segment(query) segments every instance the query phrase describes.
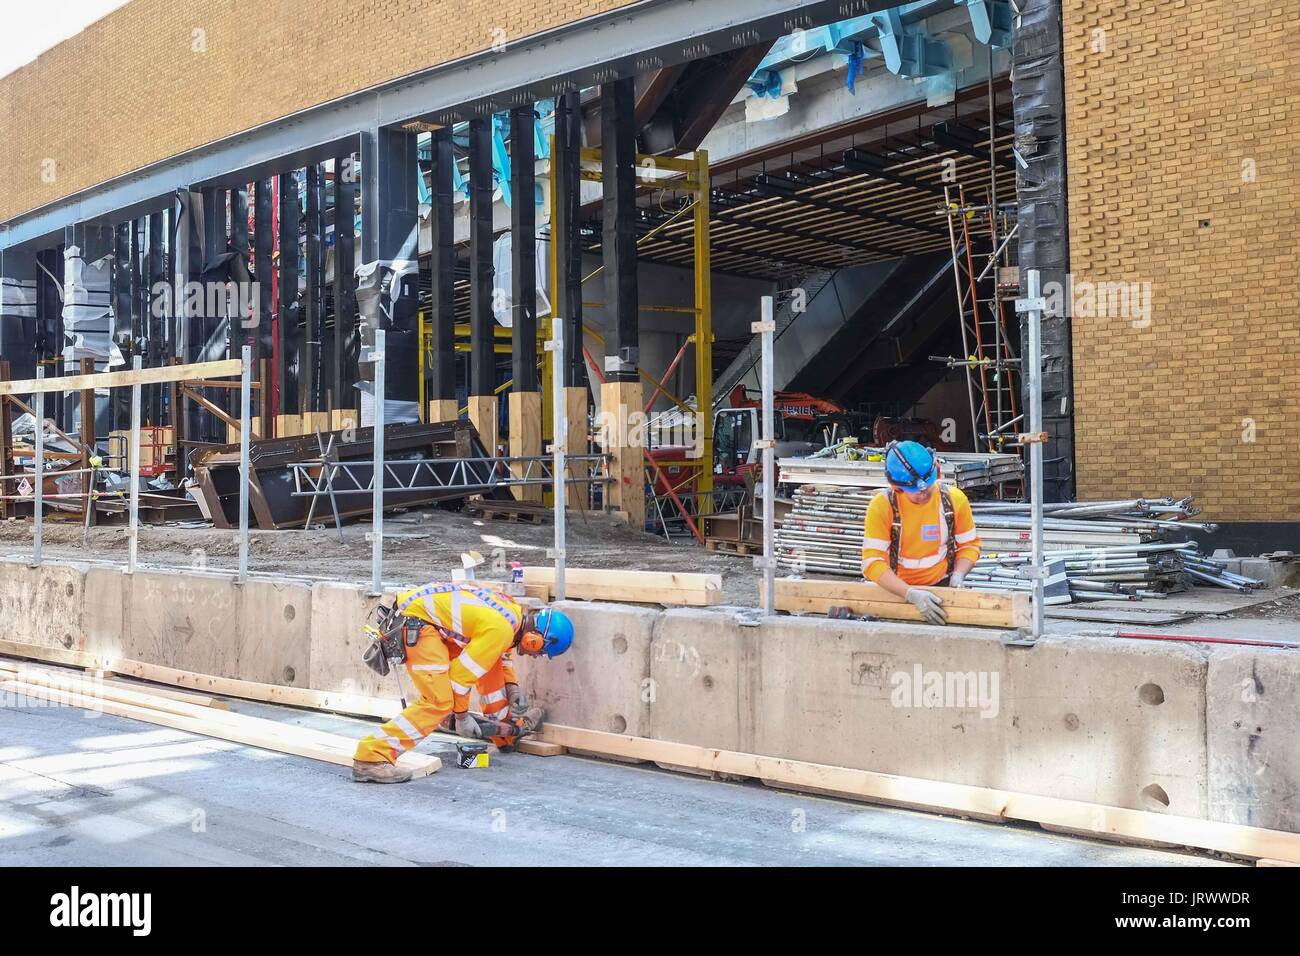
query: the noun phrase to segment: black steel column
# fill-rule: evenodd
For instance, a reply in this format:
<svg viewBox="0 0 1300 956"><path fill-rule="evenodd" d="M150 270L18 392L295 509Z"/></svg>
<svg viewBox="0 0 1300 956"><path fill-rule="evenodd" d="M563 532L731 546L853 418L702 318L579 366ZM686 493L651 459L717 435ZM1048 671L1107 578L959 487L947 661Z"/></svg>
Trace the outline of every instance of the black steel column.
<svg viewBox="0 0 1300 956"><path fill-rule="evenodd" d="M603 251L606 328L606 379L610 381L635 381L638 377L639 315L636 254L635 207L635 137L633 80L626 77L601 86L603 221Z"/></svg>
<svg viewBox="0 0 1300 956"><path fill-rule="evenodd" d="M145 271L148 301L147 321L147 350L144 365L148 367L162 366L166 343L166 317L170 314L164 248L164 213L158 212L148 216ZM157 385L144 388L142 395L145 407L142 413L142 421L156 426L162 423L164 385Z"/></svg>
<svg viewBox="0 0 1300 956"><path fill-rule="evenodd" d="M334 280L334 343L331 378L335 408L357 408L355 383L359 378L357 364L358 351L355 288L355 249L356 165L354 156L350 154L335 158L335 198L334 217L335 239Z"/></svg>
<svg viewBox="0 0 1300 956"><path fill-rule="evenodd" d="M271 358L274 353L274 345L272 319L274 305L272 301L273 279L274 229L273 180L268 178L258 181L255 186L254 207L254 267L253 272L257 298L256 326L251 340L254 375L260 374L262 360ZM262 382L262 389L254 396L259 414L270 397L268 390L271 382Z"/></svg>
<svg viewBox="0 0 1300 956"><path fill-rule="evenodd" d="M37 254L10 249L0 251L0 278L11 290L10 306L4 305L5 296L0 293L0 357L10 363L10 376L14 379L35 378L34 352L37 329L37 296L43 277L37 265Z"/></svg>
<svg viewBox="0 0 1300 956"><path fill-rule="evenodd" d="M112 321L111 340L118 348L126 362L126 367L130 369L133 344L131 334L134 313L131 280L131 253L133 222L125 222L114 225L114 258L110 277L111 283ZM129 427L130 389L110 389L111 428L118 429Z"/></svg>
<svg viewBox="0 0 1300 956"><path fill-rule="evenodd" d="M495 391L495 322L492 304L494 273L492 261L493 231L493 181L491 124L492 117L476 117L469 122L470 232L470 264L471 276L470 305L470 329L471 337L469 394L475 396L492 396Z"/></svg>
<svg viewBox="0 0 1300 956"><path fill-rule="evenodd" d="M276 381L278 385L278 396L277 414L297 414L300 409L297 390L298 328L301 308L298 288L299 266L299 246L298 239L300 216L298 181L295 174L291 172L279 175L279 216L280 220L279 245L280 270L279 275L279 304L277 320L278 348L276 359Z"/></svg>
<svg viewBox="0 0 1300 956"><path fill-rule="evenodd" d="M1069 262L1061 8L1060 0L1024 0L1012 51L1013 101L1017 152L1024 162L1016 170L1019 217L1019 266L1022 290L1027 270L1039 270L1043 289L1065 288ZM1075 489L1071 319L1067 314L1043 314L1041 322L1043 421L1049 439L1044 449L1044 494L1047 501L1074 501ZM1028 341L1022 318L1021 342ZM1021 381L1027 386L1030 377L1026 374ZM1029 399L1026 391L1023 407L1028 407Z"/></svg>
<svg viewBox="0 0 1300 956"><path fill-rule="evenodd" d="M454 230L454 200L453 177L454 159L451 128L445 127L432 132L433 160L431 186L432 207L431 211L432 245L431 265L432 287L430 322L432 337L432 350L428 399L433 400L454 400L456 396L454 336L454 291L456 258Z"/></svg>
<svg viewBox="0 0 1300 956"><path fill-rule="evenodd" d="M389 262L396 271L410 270L401 283L399 294L391 304L391 318L386 321L386 393L389 400L418 401L418 273L414 267L418 259L418 192L417 133L399 128L382 127L362 135L362 262Z"/></svg>
<svg viewBox="0 0 1300 956"><path fill-rule="evenodd" d="M537 391L536 241L534 115L533 107L529 105L510 111L511 145L510 149L512 213L512 375L514 392Z"/></svg>
<svg viewBox="0 0 1300 956"><path fill-rule="evenodd" d="M299 406L302 412L313 412L321 410L319 399L319 374L323 319L321 297L323 282L323 252L320 240L321 211L321 167L317 164L309 164L305 171L306 207L304 224L305 244L306 280L304 300L304 328L299 367Z"/></svg>
<svg viewBox="0 0 1300 956"><path fill-rule="evenodd" d="M555 141L552 168L557 178L556 208L553 212L552 242L557 243L559 288L552 290L556 313L566 321L564 385L568 387L586 386L587 376L582 348L582 258L580 241L581 180L580 176L582 132L580 92L572 92L556 99Z"/></svg>

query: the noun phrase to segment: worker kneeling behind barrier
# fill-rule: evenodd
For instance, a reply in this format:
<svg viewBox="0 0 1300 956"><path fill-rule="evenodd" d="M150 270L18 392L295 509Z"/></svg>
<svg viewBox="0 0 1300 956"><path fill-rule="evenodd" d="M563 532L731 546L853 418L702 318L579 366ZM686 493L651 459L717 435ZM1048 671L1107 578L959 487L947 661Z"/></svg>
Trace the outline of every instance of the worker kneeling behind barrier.
<svg viewBox="0 0 1300 956"><path fill-rule="evenodd" d="M393 607L378 607L376 624L365 626L370 642L362 660L384 677L392 670L401 685L401 665L409 675L417 696L404 710L358 744L353 763L353 779L362 782L395 783L410 780L410 772L395 767L396 757L445 724L462 736L487 739L505 748L539 727L544 716L540 708L529 709L514 671L513 653L552 658L568 650L575 636L572 621L557 609L526 610L509 596L472 582L434 583L400 593ZM481 719L469 713L470 694L477 689L483 709Z"/></svg>

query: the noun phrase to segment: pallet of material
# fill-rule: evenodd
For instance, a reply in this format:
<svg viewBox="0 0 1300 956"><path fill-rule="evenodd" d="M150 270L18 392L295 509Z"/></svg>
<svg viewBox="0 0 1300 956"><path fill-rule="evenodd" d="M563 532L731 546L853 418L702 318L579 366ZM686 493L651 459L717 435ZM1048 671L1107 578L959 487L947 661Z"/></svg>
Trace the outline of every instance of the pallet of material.
<svg viewBox="0 0 1300 956"><path fill-rule="evenodd" d="M753 543L724 538L705 538L704 545L705 549L710 552L743 556L757 555L762 552L762 543Z"/></svg>
<svg viewBox="0 0 1300 956"><path fill-rule="evenodd" d="M565 575L566 598L627 603L648 603L691 606L716 606L722 603L721 575L698 573L566 568ZM547 591L547 601L554 585L555 573L553 567L531 566L523 569L526 592L539 597L543 586Z"/></svg>
<svg viewBox="0 0 1300 956"><path fill-rule="evenodd" d="M356 745L355 739L243 714L212 709L140 689L130 689L88 677L55 672L25 664L16 669L0 671L0 690L33 699L62 704L154 724L185 732L236 742L276 752L305 757L342 766L351 766ZM418 777L434 773L442 767L437 757L407 752L398 759L399 766L407 767Z"/></svg>
<svg viewBox="0 0 1300 956"><path fill-rule="evenodd" d="M922 615L910 603L874 584L862 581L799 579L776 579L775 608L782 611L825 614L832 607L847 606L856 613L887 619L922 622ZM981 592L960 588L925 588L942 597L949 624L1009 628L1029 627L1030 622L1030 599L1028 594Z"/></svg>
<svg viewBox="0 0 1300 956"><path fill-rule="evenodd" d="M871 802L996 821L1018 820L1103 839L1191 847L1245 858L1300 864L1300 834L1022 793L723 750L550 724L542 728L543 739L574 750L627 760L643 760L670 767L758 779L777 786Z"/></svg>
<svg viewBox="0 0 1300 956"><path fill-rule="evenodd" d="M490 519L505 520L525 523L540 524L553 520L553 510L538 502L482 499L473 499L465 507L467 513Z"/></svg>

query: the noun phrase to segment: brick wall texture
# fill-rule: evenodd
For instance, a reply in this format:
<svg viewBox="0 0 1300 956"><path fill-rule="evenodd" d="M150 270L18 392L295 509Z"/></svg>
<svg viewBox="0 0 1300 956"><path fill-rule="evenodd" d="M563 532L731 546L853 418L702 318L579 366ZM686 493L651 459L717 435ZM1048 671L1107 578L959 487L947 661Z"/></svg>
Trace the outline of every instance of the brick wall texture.
<svg viewBox="0 0 1300 956"><path fill-rule="evenodd" d="M1129 316L1080 316L1077 306L1073 326L1079 495L1090 499L1194 493L1209 515L1220 520L1297 520L1300 516L1300 94L1300 6L1293 0L1131 0L1064 0L1071 263L1075 282L1151 282L1149 323L1132 308Z"/></svg>
<svg viewBox="0 0 1300 956"><path fill-rule="evenodd" d="M444 62L630 4L631 0L212 0L134 0L0 80L0 166L6 173L0 188L0 221L138 168L291 113Z"/></svg>

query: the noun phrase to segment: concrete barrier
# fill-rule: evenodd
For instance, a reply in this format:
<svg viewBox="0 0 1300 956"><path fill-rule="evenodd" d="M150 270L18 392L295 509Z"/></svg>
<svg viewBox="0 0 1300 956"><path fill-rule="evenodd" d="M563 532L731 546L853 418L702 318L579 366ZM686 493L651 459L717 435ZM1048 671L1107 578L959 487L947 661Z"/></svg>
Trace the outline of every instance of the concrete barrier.
<svg viewBox="0 0 1300 956"><path fill-rule="evenodd" d="M1287 650L1225 649L1075 635L1047 637L1032 648L1007 647L997 632L882 622L841 622L812 617L782 617L749 624L730 609L674 609L568 602L579 635L571 652L553 661L520 659L523 687L558 723L678 742L1300 832L1300 716L1300 656ZM7 640L135 659L219 676L392 698L397 686L361 665L361 629L376 601L362 585L274 583L260 578L238 587L229 574L122 570L74 563L48 563L36 571L20 561L0 561L0 615Z"/></svg>
<svg viewBox="0 0 1300 956"><path fill-rule="evenodd" d="M69 650L83 650L85 642L80 623L84 594L84 564L46 564L34 569L19 560L5 560L0 567L0 619L3 623L7 640Z"/></svg>
<svg viewBox="0 0 1300 956"><path fill-rule="evenodd" d="M1300 679L1297 652L1283 649L1250 648L1213 651L1208 663L1206 725L1208 748L1208 816L1213 820L1300 832Z"/></svg>
<svg viewBox="0 0 1300 956"><path fill-rule="evenodd" d="M757 648L760 691L754 747L761 754L982 786L999 786L1005 777L1010 748L1009 720L1004 709L1008 652L996 635L968 628L948 628L880 622L844 622L811 617L791 617L765 621Z"/></svg>
<svg viewBox="0 0 1300 956"><path fill-rule="evenodd" d="M1007 789L1194 817L1206 815L1206 651L1197 647L1079 636L1044 637L1035 648L1005 648L1007 669L1001 717L1007 731L1006 772L1002 778Z"/></svg>
<svg viewBox="0 0 1300 956"><path fill-rule="evenodd" d="M748 679L748 637L757 637L758 628L742 628L734 614L724 610L702 610L679 608L658 613L650 657L653 702L650 707L650 738L742 751L752 739L753 718L752 711L753 690Z"/></svg>
<svg viewBox="0 0 1300 956"><path fill-rule="evenodd" d="M312 608L310 634L310 686L314 689L396 699L399 695L396 678L380 676L365 666L361 659L368 642L362 637L362 629L369 620L372 612L381 599L370 595L365 586L319 581L312 586L311 597ZM382 599L391 604L393 596L390 592Z"/></svg>
<svg viewBox="0 0 1300 956"><path fill-rule="evenodd" d="M83 639L81 650L107 657L123 657L121 643L126 632L126 615L130 590L128 577L122 568L91 566L86 569L83 581L83 602L80 614L80 627Z"/></svg>
<svg viewBox="0 0 1300 956"><path fill-rule="evenodd" d="M576 635L571 651L553 660L516 658L522 688L533 701L546 707L549 720L563 724L637 736L651 735L651 644L656 622L662 615L654 609L614 604L575 602L557 604L574 620Z"/></svg>

